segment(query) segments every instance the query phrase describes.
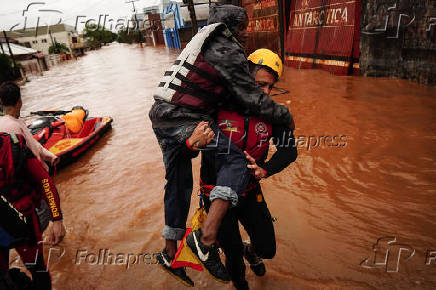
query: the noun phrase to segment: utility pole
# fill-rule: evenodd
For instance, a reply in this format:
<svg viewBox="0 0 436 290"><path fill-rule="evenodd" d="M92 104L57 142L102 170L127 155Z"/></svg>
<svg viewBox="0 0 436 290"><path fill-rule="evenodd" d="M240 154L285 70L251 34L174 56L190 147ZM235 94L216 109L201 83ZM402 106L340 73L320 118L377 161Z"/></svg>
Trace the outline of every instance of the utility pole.
<svg viewBox="0 0 436 290"><path fill-rule="evenodd" d="M0 46L2 50L3 54L5 54L5 53L1 40L0 41Z"/></svg>
<svg viewBox="0 0 436 290"><path fill-rule="evenodd" d="M193 1L194 0L184 0L184 2L187 1L188 7L189 12L190 14L192 29L192 36L194 36L198 31L198 26L196 17L195 8Z"/></svg>
<svg viewBox="0 0 436 290"><path fill-rule="evenodd" d="M138 43L140 43L141 39L141 35L140 35L141 33L139 29L139 25L136 13L136 8L134 3L140 1L138 0L131 0L129 1L124 2L127 3L132 3L133 9L135 20L135 27L138 33Z"/></svg>
<svg viewBox="0 0 436 290"><path fill-rule="evenodd" d="M49 28L49 32L48 30L50 38L53 46L55 45L55 43L52 36L51 30Z"/></svg>
<svg viewBox="0 0 436 290"><path fill-rule="evenodd" d="M52 36L51 30L48 28L48 32L51 40L53 49L53 53L56 54L56 46Z"/></svg>
<svg viewBox="0 0 436 290"><path fill-rule="evenodd" d="M14 68L16 67L16 64L14 56L10 46L10 44L6 33L3 29L3 33L7 44L9 49L9 52L13 62ZM3 50L3 47L2 48Z"/></svg>

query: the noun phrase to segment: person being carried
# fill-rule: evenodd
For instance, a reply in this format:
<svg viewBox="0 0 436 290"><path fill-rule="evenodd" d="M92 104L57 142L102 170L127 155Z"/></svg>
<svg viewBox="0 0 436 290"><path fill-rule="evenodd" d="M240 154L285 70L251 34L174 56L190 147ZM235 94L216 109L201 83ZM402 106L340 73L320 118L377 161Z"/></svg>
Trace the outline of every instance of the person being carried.
<svg viewBox="0 0 436 290"><path fill-rule="evenodd" d="M217 122L223 131L245 154L250 163L249 167L253 173L249 184L237 206L229 210L223 220L218 233L218 241L226 256L226 267L236 289L248 289L248 284L245 278L245 266L243 256L249 262L250 267L257 276L263 276L266 271L262 258L271 259L275 256L276 245L273 221L259 183L260 179L267 178L283 170L297 159L297 151L292 130L283 126L274 125L257 117L246 116L230 111L223 110L218 113ZM249 56L250 69L258 86L262 88L265 94L270 95L272 88L282 74L282 62L278 55L267 49L258 49ZM206 151L202 153L201 177L200 192L207 211L210 206L210 193L216 183L215 159L212 153ZM243 243L239 229L238 220L243 225L250 238L251 243ZM277 150L272 156L267 163L266 160L271 138Z"/></svg>
<svg viewBox="0 0 436 290"><path fill-rule="evenodd" d="M4 116L0 116L0 132L3 132L11 134L22 134L26 140L26 144L36 157L41 161L44 168L47 172L49 168L45 162L47 162L52 165L54 165L60 160L57 156L43 147L40 143L35 140L24 122L19 119L22 105L22 102L20 89L14 82L5 82L0 87L0 100L3 107Z"/></svg>
<svg viewBox="0 0 436 290"><path fill-rule="evenodd" d="M63 218L60 206L60 198L52 180L42 165L41 161L36 158L26 145L25 138L21 135L0 133L0 197L5 208L9 207L9 211L2 211L1 229L2 237L0 244L0 272L4 275L9 271L9 248L15 248L24 264L32 275L32 281L35 289L51 289L51 278L44 261L42 235L40 224L36 210L43 200L48 204L50 211L50 216L53 222L48 235L48 242L55 245L61 242L65 234L65 228L63 224ZM10 225L17 223L16 215L20 217L22 228L19 232L17 227L11 230Z"/></svg>
<svg viewBox="0 0 436 290"><path fill-rule="evenodd" d="M216 243L217 232L222 220L229 207L237 206L239 196L245 191L249 178L249 173L245 157L241 150L226 137L214 122L218 108L225 104L234 104L244 113L261 117L269 122L286 126L293 126L292 117L287 107L274 102L256 85L249 71L248 63L241 44L244 40L249 17L243 8L230 5L211 6L208 24L197 33L182 52L159 84L154 96L155 101L149 113L153 129L161 148L166 171L166 181L164 202L165 212L165 225L162 236L166 239L166 246L157 258L163 268L181 279L188 285L194 285L183 269L175 270L169 267L177 247L177 241L183 238L186 228L186 221L189 209L192 190L192 169L191 160L198 152L186 153L186 148L199 149L201 144L191 144L188 138L201 121L206 121L215 135L214 139L205 149L214 152L217 175L216 185L210 195L211 205L208 216L202 228L191 233L187 238L187 244L203 265L207 272L220 282L227 282L231 280L220 259Z"/></svg>

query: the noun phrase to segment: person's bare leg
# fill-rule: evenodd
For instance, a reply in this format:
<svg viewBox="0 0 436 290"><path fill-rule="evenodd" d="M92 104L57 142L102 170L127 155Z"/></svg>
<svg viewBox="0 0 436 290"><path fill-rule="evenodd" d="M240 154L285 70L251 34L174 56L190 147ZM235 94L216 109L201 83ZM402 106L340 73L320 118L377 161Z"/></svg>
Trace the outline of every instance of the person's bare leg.
<svg viewBox="0 0 436 290"><path fill-rule="evenodd" d="M177 250L177 242L176 240L172 240L166 239L165 242L166 242L165 245L166 251L169 256L169 257L174 258Z"/></svg>
<svg viewBox="0 0 436 290"><path fill-rule="evenodd" d="M215 199L211 204L207 217L203 225L202 230L202 235L200 240L204 245L209 246L216 242L217 233L223 219L229 207L230 203L229 201L220 199Z"/></svg>

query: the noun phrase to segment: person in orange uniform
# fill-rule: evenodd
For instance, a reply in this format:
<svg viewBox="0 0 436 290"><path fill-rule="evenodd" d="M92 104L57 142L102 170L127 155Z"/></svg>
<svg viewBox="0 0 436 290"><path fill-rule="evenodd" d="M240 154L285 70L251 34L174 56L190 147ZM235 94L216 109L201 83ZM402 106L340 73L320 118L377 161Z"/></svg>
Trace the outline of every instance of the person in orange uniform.
<svg viewBox="0 0 436 290"><path fill-rule="evenodd" d="M25 138L21 135L0 133L0 197L3 203L9 206L14 212L20 216L24 224L26 235L21 237L20 242L14 244L10 243L17 240L13 233L9 235L8 225L12 224L8 220L9 215L3 217L6 211L2 211L0 250L0 276L4 277L9 271L9 249L14 247L20 256L21 260L32 275L32 286L36 289L51 289L51 278L44 261L42 233L36 209L39 208L42 200L46 202L49 208L52 225L49 230L48 242L55 245L61 242L66 233L61 212L59 195L53 181L43 167L41 161L35 157L26 145Z"/></svg>

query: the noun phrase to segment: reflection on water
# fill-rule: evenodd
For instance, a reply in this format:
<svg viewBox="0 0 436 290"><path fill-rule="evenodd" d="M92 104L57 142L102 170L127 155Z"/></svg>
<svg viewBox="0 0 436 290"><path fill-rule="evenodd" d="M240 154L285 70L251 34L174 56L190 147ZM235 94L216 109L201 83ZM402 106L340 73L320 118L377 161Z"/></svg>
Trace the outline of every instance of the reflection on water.
<svg viewBox="0 0 436 290"><path fill-rule="evenodd" d="M435 177L436 90L405 81L349 77L336 77L322 71L299 71L288 69L278 87L289 89L290 93L276 97L278 101L290 105L297 124L296 135L307 142L301 145L297 162L283 172L263 182L265 196L276 222L277 256L267 263L267 276L258 279L247 269L248 280L252 289L374 288L429 288L436 283L436 261L426 266L426 250L436 250ZM164 171L160 152L147 116L152 100L151 95L161 76L178 54L162 48L139 48L132 46L112 45L55 68L29 83L23 89L24 110L67 109L80 104L96 116L107 115L114 117L113 129L79 160L55 175L55 180L61 193L62 203L68 235L63 243L65 254L60 258L53 256L50 263L55 289L108 289L185 288L147 260L141 260L127 269L125 264L96 263L89 254L99 254L99 249L108 249L109 253L142 254L158 252L164 245L160 235L163 224L163 199ZM359 265L364 259L373 256L372 245L382 236L395 236L398 244L407 244L415 249L414 256L405 262L408 252L401 254L398 273L387 273L383 267L371 269ZM231 289L230 285L219 284L202 273L187 270L198 288ZM343 146L331 147L325 136L343 136ZM194 160L194 177L198 180L199 161ZM392 244L389 249L391 260L399 246ZM193 194L193 209L197 202L198 185ZM387 245L383 245L379 257L384 257ZM309 138L312 146L307 149Z"/></svg>

